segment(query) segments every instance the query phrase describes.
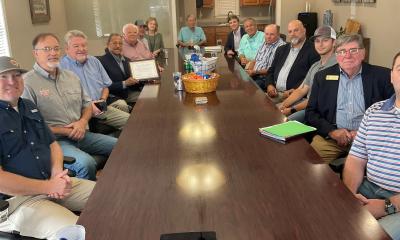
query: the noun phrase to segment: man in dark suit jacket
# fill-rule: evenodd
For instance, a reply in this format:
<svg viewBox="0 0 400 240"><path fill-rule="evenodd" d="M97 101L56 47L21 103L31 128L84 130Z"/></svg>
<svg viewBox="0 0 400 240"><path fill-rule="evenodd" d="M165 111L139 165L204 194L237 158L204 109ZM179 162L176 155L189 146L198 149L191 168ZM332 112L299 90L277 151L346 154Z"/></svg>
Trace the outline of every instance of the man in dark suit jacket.
<svg viewBox="0 0 400 240"><path fill-rule="evenodd" d="M267 93L270 98L276 103L282 102L290 93L302 83L311 65L320 59L320 57L316 51L312 43L306 40L306 31L301 21L297 20L293 20L288 25L288 36L290 40L290 43L279 47L276 51L275 56L266 78Z"/></svg>
<svg viewBox="0 0 400 240"><path fill-rule="evenodd" d="M106 71L112 81L112 85L109 87L110 93L109 97L107 101L110 103L119 100L124 100L126 104L117 104L122 108L130 108L127 104L131 105L136 102L141 90L141 84L136 80L131 77L131 74L128 60L122 56L122 38L119 34L115 34L115 33L110 35L107 43L107 47L105 51L105 55L99 57L99 59Z"/></svg>
<svg viewBox="0 0 400 240"><path fill-rule="evenodd" d="M315 76L306 112L305 119L308 124L317 128L317 134L313 139L311 145L316 150L326 163L328 163L337 158L347 154L352 142L355 137L364 113L366 109L374 103L388 98L392 96L394 92L393 87L390 82L390 69L372 65L362 62L365 56L365 50L363 44L362 37L357 34L355 35L343 35L336 40L335 49L336 57L338 64L317 73Z"/></svg>
<svg viewBox="0 0 400 240"><path fill-rule="evenodd" d="M246 34L245 29L240 26L239 19L236 15L231 15L233 16L230 16L228 21L229 25L232 30L232 31L228 34L227 41L224 48L225 54L226 54L231 57L238 55L236 50L239 49L239 45L241 37L245 34ZM235 40L236 40L236 44L235 45ZM236 39L235 38L236 35Z"/></svg>

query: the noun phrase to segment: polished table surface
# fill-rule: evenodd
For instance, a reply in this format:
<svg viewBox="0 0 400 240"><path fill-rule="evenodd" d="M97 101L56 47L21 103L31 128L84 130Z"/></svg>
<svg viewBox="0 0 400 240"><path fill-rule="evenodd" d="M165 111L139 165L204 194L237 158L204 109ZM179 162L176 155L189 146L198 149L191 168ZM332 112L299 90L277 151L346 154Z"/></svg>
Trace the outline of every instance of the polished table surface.
<svg viewBox="0 0 400 240"><path fill-rule="evenodd" d="M112 239L157 240L164 233L199 231L216 231L218 240L298 239L390 239L376 221L357 201L327 165L322 164L320 159L304 139L296 139L284 145L261 137L257 128L283 122L283 117L261 90L257 88L237 63L222 56L218 59L217 72L222 75L216 92L197 95L174 91L172 72L182 70L182 62L179 58L177 50L170 50L169 58L160 85L149 85L144 88L128 122L122 133L78 222L86 227L88 240ZM208 104L196 105L193 100L197 96L207 96Z"/></svg>

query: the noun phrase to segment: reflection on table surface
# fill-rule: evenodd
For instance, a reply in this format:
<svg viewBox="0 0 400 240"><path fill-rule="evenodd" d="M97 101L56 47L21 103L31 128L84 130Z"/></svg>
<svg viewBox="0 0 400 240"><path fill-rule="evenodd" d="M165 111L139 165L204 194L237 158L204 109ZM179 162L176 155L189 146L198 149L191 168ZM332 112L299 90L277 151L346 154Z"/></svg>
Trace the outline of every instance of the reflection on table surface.
<svg viewBox="0 0 400 240"><path fill-rule="evenodd" d="M150 240L159 239L161 234L178 232L215 231L218 239L240 240L255 239L389 239L376 220L365 210L358 203L336 175L320 159L315 152L304 139L297 139L285 145L260 137L257 128L282 122L284 118L262 91L245 75L235 60L219 55L217 71L221 76L216 92L202 95L208 97L209 103L202 105L193 104L195 95L175 91L171 73L183 70L183 61L178 56L178 49L169 50L168 66L163 73L160 85L145 86L126 125L78 222L86 227L88 240L111 239L131 239Z"/></svg>

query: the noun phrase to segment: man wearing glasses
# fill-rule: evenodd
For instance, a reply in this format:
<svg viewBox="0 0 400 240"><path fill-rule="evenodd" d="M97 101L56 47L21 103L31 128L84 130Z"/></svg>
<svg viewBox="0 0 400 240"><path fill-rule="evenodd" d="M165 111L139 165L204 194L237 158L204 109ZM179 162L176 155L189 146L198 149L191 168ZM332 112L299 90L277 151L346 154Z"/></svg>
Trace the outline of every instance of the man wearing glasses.
<svg viewBox="0 0 400 240"><path fill-rule="evenodd" d="M117 141L117 139L110 136L88 132L88 122L92 115L92 104L91 100L82 87L79 78L73 72L60 69L59 66L61 52L58 38L54 34L48 33L43 33L36 36L32 42L33 48L33 52L36 62L31 70L23 76L25 83L25 89L22 98L26 98L34 102L59 143L60 144L65 156L71 156L76 158L76 162L70 165L64 166L76 172L78 178L83 178L92 180L96 180L96 161L90 154L96 154L108 157Z"/></svg>
<svg viewBox="0 0 400 240"><path fill-rule="evenodd" d="M338 64L317 73L315 77L306 111L305 119L308 124L317 128L317 134L313 139L311 145L326 163L330 163L331 161L343 156L347 155L366 109L374 103L389 98L394 92L392 85L390 83L390 70L386 68L372 65L363 62L365 55L365 51L362 37L356 33L352 35L342 35L336 40L335 49L336 59Z"/></svg>

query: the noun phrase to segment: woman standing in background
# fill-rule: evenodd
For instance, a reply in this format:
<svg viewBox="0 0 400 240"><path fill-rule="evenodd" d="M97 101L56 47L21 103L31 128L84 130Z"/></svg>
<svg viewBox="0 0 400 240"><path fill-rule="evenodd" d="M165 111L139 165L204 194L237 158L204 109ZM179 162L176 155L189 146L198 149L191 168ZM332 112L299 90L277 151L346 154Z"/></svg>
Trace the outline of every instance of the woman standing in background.
<svg viewBox="0 0 400 240"><path fill-rule="evenodd" d="M155 58L157 58L164 47L163 39L161 33L157 32L158 28L158 23L155 17L149 17L146 22L146 23L148 30L147 35L146 33L145 37L148 41L149 45L149 49L152 53Z"/></svg>

